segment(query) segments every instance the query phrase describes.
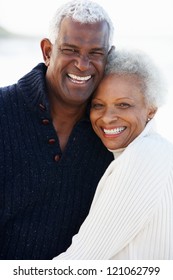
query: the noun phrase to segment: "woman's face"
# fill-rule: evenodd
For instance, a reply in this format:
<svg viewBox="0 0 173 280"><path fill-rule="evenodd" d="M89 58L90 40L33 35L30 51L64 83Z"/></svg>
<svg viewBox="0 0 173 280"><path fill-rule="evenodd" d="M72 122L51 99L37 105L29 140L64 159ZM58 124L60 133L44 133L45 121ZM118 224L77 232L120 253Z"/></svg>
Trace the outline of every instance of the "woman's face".
<svg viewBox="0 0 173 280"><path fill-rule="evenodd" d="M92 100L90 116L93 128L95 132L100 138L105 146L109 149L113 150L126 147L143 131L147 122L148 118L152 118L157 110L151 108L146 104L142 90L142 85L140 80L134 73L133 75L119 76L116 74L110 74L103 79L95 93Z"/></svg>

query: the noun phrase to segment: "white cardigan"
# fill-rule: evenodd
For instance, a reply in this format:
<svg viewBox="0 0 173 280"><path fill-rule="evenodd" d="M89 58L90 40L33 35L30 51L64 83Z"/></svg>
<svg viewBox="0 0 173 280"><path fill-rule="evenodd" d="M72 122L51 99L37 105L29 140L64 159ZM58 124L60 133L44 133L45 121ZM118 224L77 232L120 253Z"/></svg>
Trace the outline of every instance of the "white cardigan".
<svg viewBox="0 0 173 280"><path fill-rule="evenodd" d="M82 260L117 259L140 260L145 259L150 260L159 259L164 260L173 259L173 145L154 131L153 120L147 124L143 132L116 158L116 150L115 153L115 160L111 163L98 185L92 205L88 216L82 225L78 234L73 237L72 244L65 253L63 253L53 259L66 260L75 259Z"/></svg>

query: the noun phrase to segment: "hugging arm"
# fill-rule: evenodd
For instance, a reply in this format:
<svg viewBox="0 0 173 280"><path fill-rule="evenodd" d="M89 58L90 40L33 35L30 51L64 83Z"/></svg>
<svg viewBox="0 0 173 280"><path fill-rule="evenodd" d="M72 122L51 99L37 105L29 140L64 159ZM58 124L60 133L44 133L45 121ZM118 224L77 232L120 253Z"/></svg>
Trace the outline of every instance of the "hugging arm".
<svg viewBox="0 0 173 280"><path fill-rule="evenodd" d="M124 248L141 230L150 220L160 200L163 189L164 181L167 176L167 169L163 169L162 163L168 155L163 151L159 153L158 145L151 145L136 143L125 150L119 158L111 163L101 180L98 186L89 214L77 234L73 237L72 244L66 252L59 255L56 259L110 259Z"/></svg>

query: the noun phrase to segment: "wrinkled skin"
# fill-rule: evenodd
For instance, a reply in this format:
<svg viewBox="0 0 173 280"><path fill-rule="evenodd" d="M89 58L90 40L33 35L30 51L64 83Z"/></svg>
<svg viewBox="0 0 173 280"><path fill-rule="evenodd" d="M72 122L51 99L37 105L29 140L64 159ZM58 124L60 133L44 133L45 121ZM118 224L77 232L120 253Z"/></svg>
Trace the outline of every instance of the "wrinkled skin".
<svg viewBox="0 0 173 280"><path fill-rule="evenodd" d="M114 150L127 147L143 130L145 128L147 121L153 117L157 109L153 109L145 100L142 87L141 82L137 75L133 75L119 76L115 74L110 74L103 79L95 93L92 102L90 116L93 128L96 133L101 139L104 145L109 149Z"/></svg>
<svg viewBox="0 0 173 280"><path fill-rule="evenodd" d="M60 32L55 44L52 44L48 39L44 39L41 43L45 63L48 67L46 77L49 94L54 101L56 99L63 104L72 106L85 104L99 83L102 77L108 52L108 40L109 30L106 22L100 22L92 24L82 24L73 21L69 18L64 18L61 23Z"/></svg>

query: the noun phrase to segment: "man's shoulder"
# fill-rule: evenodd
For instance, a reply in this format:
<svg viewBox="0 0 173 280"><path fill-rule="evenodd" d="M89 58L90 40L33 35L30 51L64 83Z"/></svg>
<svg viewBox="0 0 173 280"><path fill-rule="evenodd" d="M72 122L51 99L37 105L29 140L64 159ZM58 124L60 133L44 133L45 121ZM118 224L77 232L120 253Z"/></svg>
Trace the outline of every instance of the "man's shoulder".
<svg viewBox="0 0 173 280"><path fill-rule="evenodd" d="M16 84L12 84L14 85L9 85L4 87L0 87L0 102L2 102L2 98L4 100L8 98L8 96L15 93L16 89Z"/></svg>

